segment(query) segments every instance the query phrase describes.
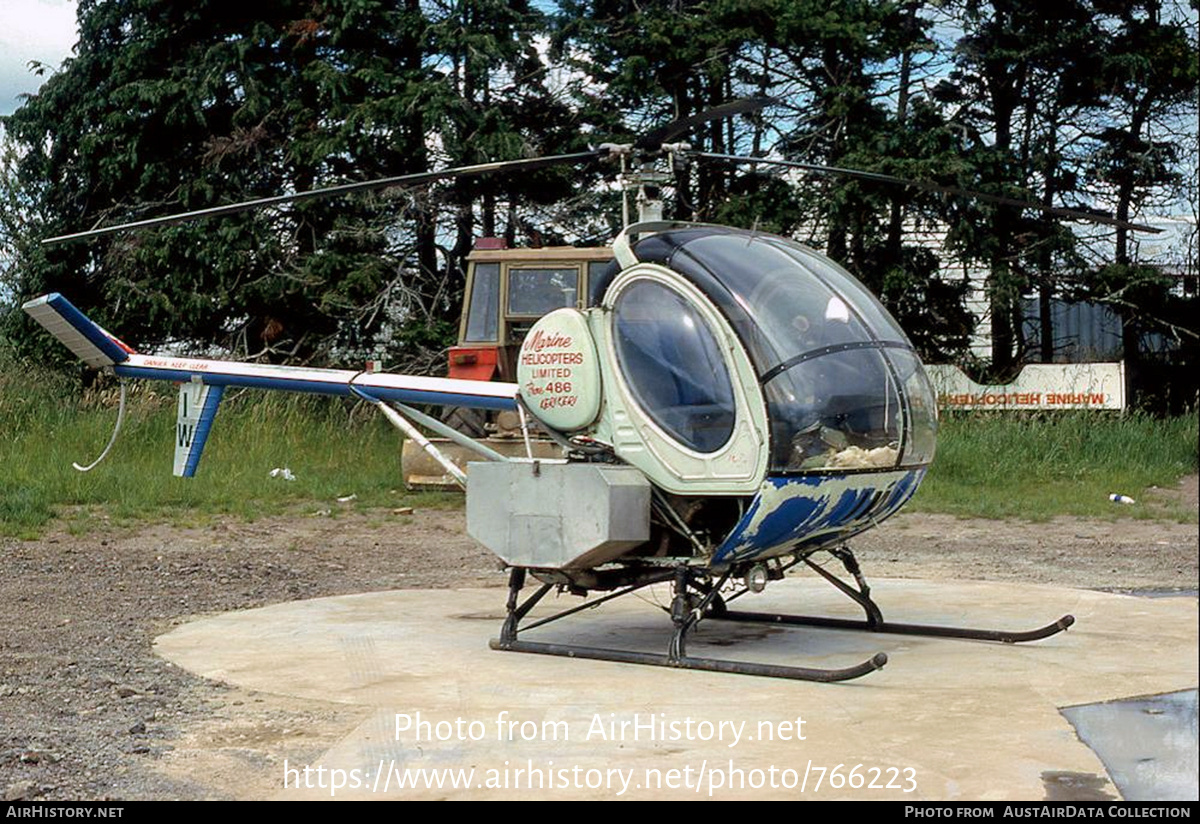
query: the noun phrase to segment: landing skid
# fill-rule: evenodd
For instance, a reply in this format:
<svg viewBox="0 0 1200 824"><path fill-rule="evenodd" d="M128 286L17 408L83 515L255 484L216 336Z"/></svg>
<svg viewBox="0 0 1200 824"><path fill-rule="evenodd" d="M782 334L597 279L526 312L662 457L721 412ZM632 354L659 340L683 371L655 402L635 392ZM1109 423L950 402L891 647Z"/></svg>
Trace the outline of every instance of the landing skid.
<svg viewBox="0 0 1200 824"><path fill-rule="evenodd" d="M885 622L851 551L846 547L830 550L857 582L857 589L807 558L802 561L862 607L866 614L866 621L728 610L728 603L750 591L744 587L726 598L719 593L731 576L729 570L713 583L703 571L684 565L645 578L602 597L540 619L521 628L520 623L556 584L545 583L522 602L519 597L526 580L526 569L514 568L510 575L506 618L499 637L490 642L491 649L549 655L819 682L848 681L882 668L889 658L882 652L855 666L839 669L822 669L765 664L690 656L686 652L686 636L703 619L782 624L890 633L996 641L1011 643L1038 640L1065 630L1075 622L1070 614L1047 626L1026 633ZM607 648L525 641L517 635L629 594L648 585L673 579L674 591L670 613L674 627L666 655Z"/></svg>
<svg viewBox="0 0 1200 824"><path fill-rule="evenodd" d="M857 630L884 633L1017 643L1041 640L1064 631L1074 624L1075 618L1069 614L1048 625L1032 630L1020 632L886 622L877 604L870 596L870 589L851 551L844 547L829 551L840 560L856 581L858 588L854 588L821 566L806 558L804 563L861 606L866 614L866 620L856 620L727 610L727 604L747 591L743 589L723 601L718 609L711 610L707 617L722 620Z"/></svg>

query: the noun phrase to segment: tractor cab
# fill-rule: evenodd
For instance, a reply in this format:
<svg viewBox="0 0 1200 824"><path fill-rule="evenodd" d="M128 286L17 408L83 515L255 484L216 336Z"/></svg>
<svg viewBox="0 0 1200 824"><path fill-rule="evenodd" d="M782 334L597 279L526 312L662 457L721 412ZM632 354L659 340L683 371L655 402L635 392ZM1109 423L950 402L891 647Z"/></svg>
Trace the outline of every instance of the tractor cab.
<svg viewBox="0 0 1200 824"><path fill-rule="evenodd" d="M590 291L613 260L613 251L607 247L588 248L558 247L507 249L500 238L482 238L469 256L462 316L457 344L449 352L449 377L478 380L515 381L517 355L525 336L536 321L550 312L565 307L582 309L592 303Z"/></svg>
<svg viewBox="0 0 1200 824"><path fill-rule="evenodd" d="M575 247L505 248L502 238L480 238L468 257L464 299L457 344L449 350L448 377L468 380L515 382L519 350L530 328L545 315L563 307L583 309L595 302L595 288L613 265L614 253L609 247L581 248ZM539 437L536 428L530 443L522 442L519 416L515 412L453 407L441 419L452 428L483 443L495 451L509 455L533 454L542 458L562 457L561 447ZM411 489L458 489L456 481L412 439L404 439L401 462L405 485ZM464 470L468 461L478 459L474 453L442 438L434 440L446 456Z"/></svg>

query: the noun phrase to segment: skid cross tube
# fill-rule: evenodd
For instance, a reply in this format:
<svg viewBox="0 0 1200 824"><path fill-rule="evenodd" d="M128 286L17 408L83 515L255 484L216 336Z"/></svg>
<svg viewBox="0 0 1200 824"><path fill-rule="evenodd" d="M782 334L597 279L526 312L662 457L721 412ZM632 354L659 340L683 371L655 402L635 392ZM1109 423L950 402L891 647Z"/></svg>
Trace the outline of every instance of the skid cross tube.
<svg viewBox="0 0 1200 824"><path fill-rule="evenodd" d="M1009 631L958 627L886 622L879 607L870 596L870 588L862 575L856 559L848 547L840 547L829 551L833 556L842 562L848 572L855 578L858 585L856 589L806 557L804 563L861 606L866 614L866 620L859 620L726 610L713 613L711 617L722 620L845 629L885 633L1016 643L1027 642L1045 639L1068 629L1076 620L1069 614L1048 625L1028 631Z"/></svg>
<svg viewBox="0 0 1200 824"><path fill-rule="evenodd" d="M523 628L519 627L520 622L552 588L553 584L543 584L522 603L518 596L527 576L524 569L514 568L510 575L506 618L499 638L492 639L489 646L495 650L529 653L706 671L821 682L836 682L860 677L883 667L888 657L882 652L855 666L839 669L822 669L766 664L690 656L686 654L685 636L705 617L719 614L721 601L719 590L731 574L727 571L714 585L710 585L692 568L682 564L672 571L668 570L597 599L538 620ZM674 629L665 655L634 651L566 644L525 641L517 636L525 630L544 625L630 593L645 586L674 578L674 594L670 611Z"/></svg>

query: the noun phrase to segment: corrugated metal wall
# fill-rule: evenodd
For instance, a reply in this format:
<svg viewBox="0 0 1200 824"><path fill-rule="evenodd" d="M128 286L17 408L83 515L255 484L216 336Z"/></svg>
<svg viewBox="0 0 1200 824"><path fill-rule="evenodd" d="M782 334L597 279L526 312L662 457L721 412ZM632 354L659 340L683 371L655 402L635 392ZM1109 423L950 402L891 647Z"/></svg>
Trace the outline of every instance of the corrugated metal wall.
<svg viewBox="0 0 1200 824"><path fill-rule="evenodd" d="M1053 349L1055 363L1117 361L1123 358L1121 317L1105 304L1082 302L1071 302L1055 299L1051 303L1051 321L1054 332ZM1037 362L1040 358L1040 308L1037 298L1024 298L1023 303L1023 326L1027 347L1026 362ZM1162 334L1146 333L1141 337L1140 348L1143 353L1164 353L1173 348Z"/></svg>

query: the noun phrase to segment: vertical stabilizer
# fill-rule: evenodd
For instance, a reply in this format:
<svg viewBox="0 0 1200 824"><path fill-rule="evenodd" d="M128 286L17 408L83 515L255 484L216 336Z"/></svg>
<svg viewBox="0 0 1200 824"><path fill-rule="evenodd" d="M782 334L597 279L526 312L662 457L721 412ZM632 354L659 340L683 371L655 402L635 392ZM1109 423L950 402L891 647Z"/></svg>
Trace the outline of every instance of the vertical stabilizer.
<svg viewBox="0 0 1200 824"><path fill-rule="evenodd" d="M193 477L196 470L223 393L223 387L204 384L198 381L181 383L179 389L174 467L174 476Z"/></svg>
<svg viewBox="0 0 1200 824"><path fill-rule="evenodd" d="M128 359L133 350L80 312L76 307L60 294L54 293L26 302L23 306L24 311L43 326L88 365L98 368L122 363Z"/></svg>

